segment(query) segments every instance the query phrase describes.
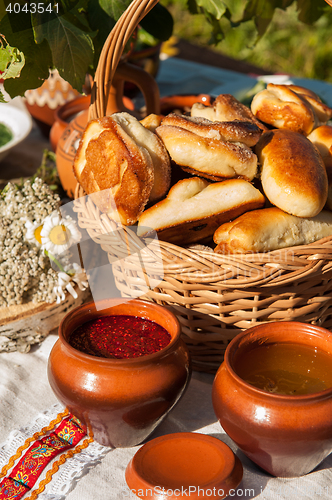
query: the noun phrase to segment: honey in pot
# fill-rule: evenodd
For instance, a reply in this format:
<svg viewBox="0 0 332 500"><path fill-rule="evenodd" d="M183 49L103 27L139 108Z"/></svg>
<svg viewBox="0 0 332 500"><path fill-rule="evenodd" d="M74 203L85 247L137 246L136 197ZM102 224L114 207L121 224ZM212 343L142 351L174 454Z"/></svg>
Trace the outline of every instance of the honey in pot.
<svg viewBox="0 0 332 500"><path fill-rule="evenodd" d="M258 388L275 394L292 395L304 395L322 391L332 387L332 356L316 347L309 346L293 343L266 343L255 347L242 356L240 361L235 362L234 367L235 372L246 382Z"/></svg>
<svg viewBox="0 0 332 500"><path fill-rule="evenodd" d="M312 472L332 451L332 335L329 330L312 324L294 321L265 322L247 329L235 336L226 348L224 360L218 370L213 384L212 395L214 410L220 423L227 434L247 456L268 473L278 477L297 477Z"/></svg>

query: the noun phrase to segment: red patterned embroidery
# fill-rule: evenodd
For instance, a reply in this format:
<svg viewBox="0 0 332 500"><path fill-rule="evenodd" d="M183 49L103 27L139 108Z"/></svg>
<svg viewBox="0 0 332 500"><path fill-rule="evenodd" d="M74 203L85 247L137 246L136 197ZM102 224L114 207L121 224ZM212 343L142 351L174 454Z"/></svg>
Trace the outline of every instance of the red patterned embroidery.
<svg viewBox="0 0 332 500"><path fill-rule="evenodd" d="M0 484L0 500L18 500L23 497L23 495L30 489L28 488L22 484L17 482L10 478L4 478L2 482Z"/></svg>
<svg viewBox="0 0 332 500"><path fill-rule="evenodd" d="M86 435L87 433L87 428L85 424L83 424L83 422L76 417L72 415L70 418L71 421L81 429L83 430Z"/></svg>
<svg viewBox="0 0 332 500"><path fill-rule="evenodd" d="M47 436L43 437L42 439L37 441L31 446L23 457L13 470L10 477L26 485L27 487L32 488L36 482L41 472L52 459L59 453L71 447L70 443L62 441L54 432Z"/></svg>
<svg viewBox="0 0 332 500"><path fill-rule="evenodd" d="M67 441L71 446L75 446L82 438L87 433L82 429L74 422L72 418L69 417L63 421L55 431L55 434L65 441Z"/></svg>
<svg viewBox="0 0 332 500"><path fill-rule="evenodd" d="M76 420L71 416L62 421L58 428L52 433L33 443L12 471L9 477L4 479L0 484L0 500L19 500L26 492L32 488L43 470L52 459L58 454L77 445L86 434L85 430L79 426L80 422Z"/></svg>

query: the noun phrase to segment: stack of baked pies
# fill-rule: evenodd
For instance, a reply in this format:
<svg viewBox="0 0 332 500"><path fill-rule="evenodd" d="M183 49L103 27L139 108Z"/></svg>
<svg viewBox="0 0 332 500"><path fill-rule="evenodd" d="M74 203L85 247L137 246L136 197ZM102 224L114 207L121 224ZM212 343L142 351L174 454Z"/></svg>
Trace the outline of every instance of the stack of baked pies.
<svg viewBox="0 0 332 500"><path fill-rule="evenodd" d="M332 118L332 109L327 106L311 91L299 86L267 84L267 88L254 96L250 109L229 94L219 95L211 106L193 104L190 116L171 113L166 116L150 115L140 121L127 113L119 113L89 122L82 137L74 162L74 172L79 183L92 198L101 211L125 225L138 224L138 236L145 237L155 231L160 239L182 246L200 243L207 244L218 253L240 253L263 252L295 245L307 244L332 234L332 127L326 123Z"/></svg>

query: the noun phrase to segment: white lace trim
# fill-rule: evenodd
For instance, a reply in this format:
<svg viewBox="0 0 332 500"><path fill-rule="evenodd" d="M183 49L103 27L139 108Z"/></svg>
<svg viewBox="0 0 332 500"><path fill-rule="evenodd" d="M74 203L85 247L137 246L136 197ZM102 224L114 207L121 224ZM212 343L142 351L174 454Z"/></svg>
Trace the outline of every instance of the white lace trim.
<svg viewBox="0 0 332 500"><path fill-rule="evenodd" d="M73 490L79 478L86 474L90 468L96 465L112 448L102 446L95 442L91 442L88 447L66 461L53 476L51 481L46 487L43 493L38 496L38 500L63 500L68 493ZM25 440L49 424L58 414L65 409L62 405L57 403L43 413L39 414L27 427L17 430L11 432L6 442L0 445L0 469L7 464L11 456L15 454L19 446L23 445ZM45 476L47 471L51 468L53 461L47 465L33 489L38 488L38 484ZM57 455L54 459L54 461L58 460L61 455ZM26 449L22 455L26 452Z"/></svg>

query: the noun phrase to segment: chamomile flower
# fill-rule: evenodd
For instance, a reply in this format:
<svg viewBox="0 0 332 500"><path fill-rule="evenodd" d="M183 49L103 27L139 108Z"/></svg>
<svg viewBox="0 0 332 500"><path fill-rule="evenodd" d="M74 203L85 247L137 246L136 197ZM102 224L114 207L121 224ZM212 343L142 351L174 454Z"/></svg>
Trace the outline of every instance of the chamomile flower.
<svg viewBox="0 0 332 500"><path fill-rule="evenodd" d="M74 263L71 268L71 269L66 272L62 271L58 273L58 284L53 290L57 298L57 304L66 299L65 298L65 289L76 299L78 295L74 288L75 283L82 292L89 286L85 272L78 264Z"/></svg>
<svg viewBox="0 0 332 500"><path fill-rule="evenodd" d="M59 272L58 275L58 286L55 286L53 290L57 298L56 302L59 304L60 302L65 300L65 295L64 291L66 290L76 299L78 296L71 283L72 278L71 277L71 276L64 272Z"/></svg>
<svg viewBox="0 0 332 500"><path fill-rule="evenodd" d="M43 223L43 227L40 233L42 248L50 254L54 255L58 255L66 251L74 244L80 241L81 237L81 233L77 228L75 223L71 217L62 218L57 212L53 212L50 216L46 217Z"/></svg>
<svg viewBox="0 0 332 500"><path fill-rule="evenodd" d="M38 247L40 247L42 242L41 241L41 232L43 227L43 223L39 222L32 222L28 219L25 224L26 231L25 238L28 242L35 244Z"/></svg>
<svg viewBox="0 0 332 500"><path fill-rule="evenodd" d="M77 263L73 263L72 268L74 272L72 276L72 280L76 283L80 290L84 291L84 290L88 288L89 284L87 280L87 277L85 272Z"/></svg>

